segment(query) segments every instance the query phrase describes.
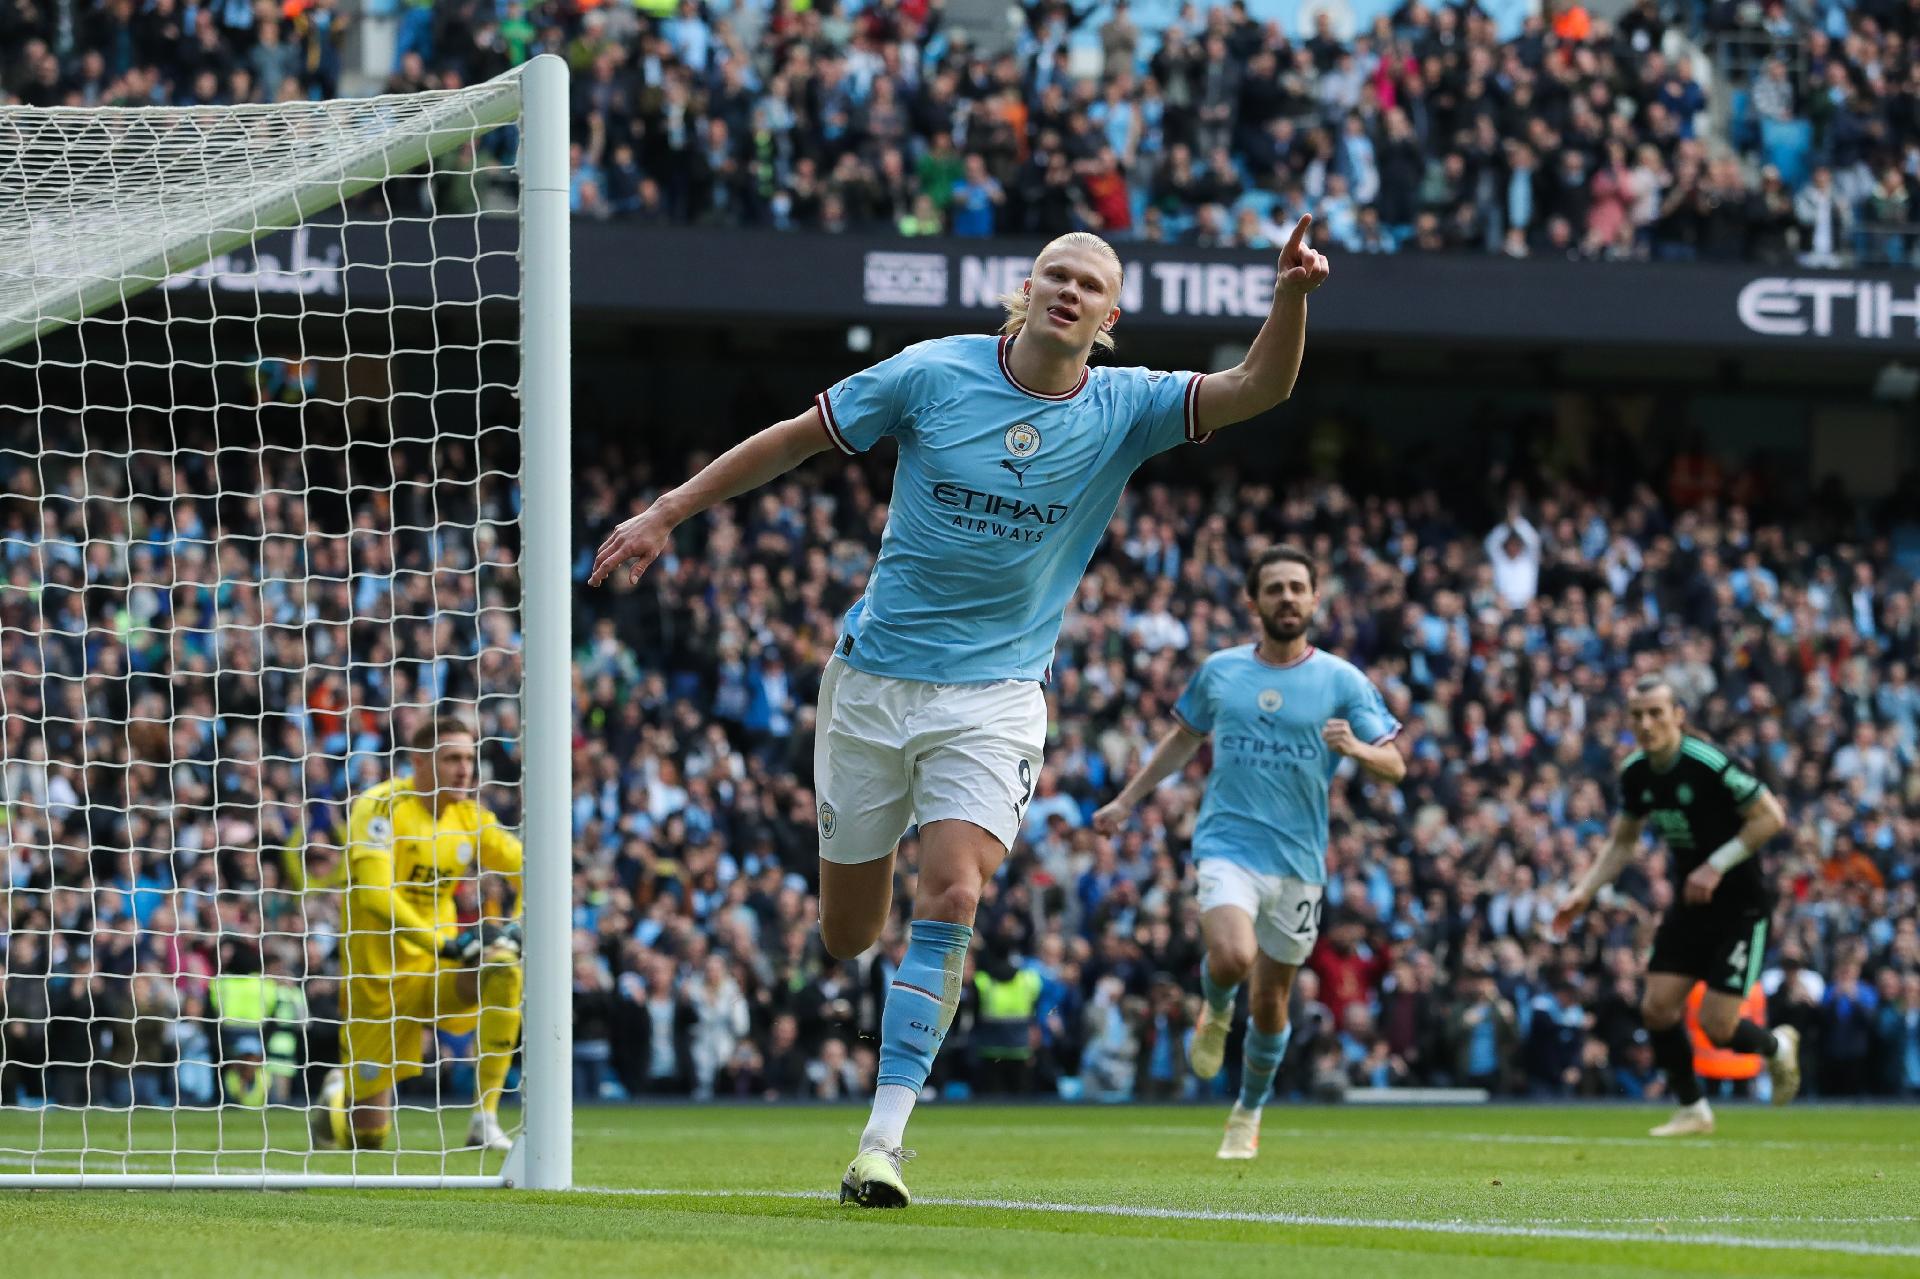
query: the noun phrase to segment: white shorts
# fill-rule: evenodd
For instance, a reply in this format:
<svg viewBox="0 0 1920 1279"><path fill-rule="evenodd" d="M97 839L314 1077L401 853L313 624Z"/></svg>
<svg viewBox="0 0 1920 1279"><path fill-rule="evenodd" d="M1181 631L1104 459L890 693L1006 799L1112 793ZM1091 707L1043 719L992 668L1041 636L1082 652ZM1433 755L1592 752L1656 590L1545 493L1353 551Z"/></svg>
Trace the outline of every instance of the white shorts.
<svg viewBox="0 0 1920 1279"><path fill-rule="evenodd" d="M1047 717L1044 693L1037 681L1005 680L982 684L939 684L875 675L855 669L836 656L827 665L818 700L815 758L815 780L821 859L855 865L888 856L909 825L961 818L987 830L1011 850L1031 799L1044 752Z"/></svg>
<svg viewBox="0 0 1920 1279"><path fill-rule="evenodd" d="M1310 883L1295 877L1257 873L1226 859L1215 857L1198 862L1198 899L1203 912L1222 906L1238 907L1253 920L1258 949L1277 963L1296 966L1305 962L1317 941L1324 902L1324 885Z"/></svg>

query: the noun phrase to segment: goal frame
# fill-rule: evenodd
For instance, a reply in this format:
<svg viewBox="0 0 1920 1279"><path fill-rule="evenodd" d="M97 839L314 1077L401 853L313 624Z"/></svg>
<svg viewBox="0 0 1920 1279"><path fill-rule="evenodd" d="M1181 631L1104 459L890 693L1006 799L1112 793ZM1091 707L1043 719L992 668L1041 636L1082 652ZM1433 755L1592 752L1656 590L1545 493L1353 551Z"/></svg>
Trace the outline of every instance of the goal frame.
<svg viewBox="0 0 1920 1279"><path fill-rule="evenodd" d="M478 117L476 124L520 124L520 410L523 504L521 560L523 653L521 695L524 875L523 1125L501 1171L491 1175L252 1172L198 1173L56 1172L0 1173L0 1189L125 1189L514 1188L561 1191L572 1187L571 865L570 539L571 451L569 180L569 72L564 59L542 54L503 78L518 82L517 113L508 94L497 118ZM274 231L286 229L380 180L293 182L257 194L223 223L254 227L247 233L200 237L192 246L117 264L118 278L92 281L39 301L34 323L0 322L0 352L145 291L175 274ZM410 170L432 158L424 133L370 150L381 174Z"/></svg>

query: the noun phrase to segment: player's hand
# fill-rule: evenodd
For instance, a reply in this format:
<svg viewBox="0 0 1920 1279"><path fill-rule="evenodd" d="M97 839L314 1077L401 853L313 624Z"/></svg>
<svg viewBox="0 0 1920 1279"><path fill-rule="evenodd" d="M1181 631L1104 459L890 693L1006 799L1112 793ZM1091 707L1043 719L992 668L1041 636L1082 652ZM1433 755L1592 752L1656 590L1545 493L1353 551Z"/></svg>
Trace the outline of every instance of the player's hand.
<svg viewBox="0 0 1920 1279"><path fill-rule="evenodd" d="M517 920L499 921L482 921L479 929L480 951L487 963L506 963L517 962L522 954L524 943L522 924Z"/></svg>
<svg viewBox="0 0 1920 1279"><path fill-rule="evenodd" d="M1129 818L1130 809L1117 800L1097 809L1092 818L1092 825L1096 832L1105 836L1112 836L1119 833Z"/></svg>
<svg viewBox="0 0 1920 1279"><path fill-rule="evenodd" d="M1583 896L1571 895L1564 899L1556 910L1551 922L1551 928L1554 935L1563 938L1567 935L1573 923L1586 913L1590 905L1590 898Z"/></svg>
<svg viewBox="0 0 1920 1279"><path fill-rule="evenodd" d="M1328 748L1343 756L1351 756L1360 744L1353 732L1350 723L1344 719L1335 718L1327 721L1323 726L1321 733L1323 741Z"/></svg>
<svg viewBox="0 0 1920 1279"><path fill-rule="evenodd" d="M478 964L482 951L482 944L478 930L469 928L447 938L439 945L438 954L442 961L461 967L472 967Z"/></svg>
<svg viewBox="0 0 1920 1279"><path fill-rule="evenodd" d="M588 580L590 585L598 586L618 567L631 562L629 581L634 584L667 547L674 525L657 502L646 511L621 523L599 548Z"/></svg>
<svg viewBox="0 0 1920 1279"><path fill-rule="evenodd" d="M1278 266L1277 291L1283 295L1303 298L1326 281L1331 273L1328 258L1306 245L1306 237L1313 220L1311 214L1303 214L1297 223L1281 253Z"/></svg>
<svg viewBox="0 0 1920 1279"><path fill-rule="evenodd" d="M1706 905L1722 880L1722 873L1709 863L1702 863L1685 880L1683 897L1688 905Z"/></svg>

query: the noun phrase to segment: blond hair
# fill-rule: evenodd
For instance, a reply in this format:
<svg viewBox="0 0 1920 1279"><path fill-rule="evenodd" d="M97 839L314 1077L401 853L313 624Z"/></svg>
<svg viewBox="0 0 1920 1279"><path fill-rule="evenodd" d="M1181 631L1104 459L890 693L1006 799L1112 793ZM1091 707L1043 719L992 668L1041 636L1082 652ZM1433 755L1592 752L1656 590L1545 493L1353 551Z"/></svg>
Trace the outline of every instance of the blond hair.
<svg viewBox="0 0 1920 1279"><path fill-rule="evenodd" d="M1119 288L1124 282L1124 270L1117 253L1110 244L1100 237L1089 232L1075 231L1062 235L1046 245L1036 257L1035 266L1049 253L1060 248L1086 249L1109 260L1115 268L1116 283L1115 296L1117 301ZM1007 315L1000 330L1003 334L1018 335L1028 318L1029 296L1023 289L1015 289L1002 295L999 300ZM1095 348L1109 351L1115 350L1115 341L1110 331L1103 327L1096 333Z"/></svg>

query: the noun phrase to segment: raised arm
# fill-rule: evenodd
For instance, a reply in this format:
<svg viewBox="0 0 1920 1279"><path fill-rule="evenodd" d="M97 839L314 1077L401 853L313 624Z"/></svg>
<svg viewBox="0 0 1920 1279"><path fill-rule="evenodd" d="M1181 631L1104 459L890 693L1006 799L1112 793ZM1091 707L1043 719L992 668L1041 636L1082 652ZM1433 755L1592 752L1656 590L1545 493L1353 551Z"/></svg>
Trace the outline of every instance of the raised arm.
<svg viewBox="0 0 1920 1279"><path fill-rule="evenodd" d="M689 480L658 498L647 510L621 523L599 548L588 582L598 586L619 566L631 562L630 581L635 583L666 547L671 534L681 522L717 504L764 485L831 446L817 403L800 415L764 429L722 454Z"/></svg>
<svg viewBox="0 0 1920 1279"><path fill-rule="evenodd" d="M1093 826L1101 833L1110 835L1118 831L1139 803L1166 778L1184 768L1205 740L1205 736L1177 723L1163 735L1146 764L1125 785L1117 797L1094 814Z"/></svg>
<svg viewBox="0 0 1920 1279"><path fill-rule="evenodd" d="M1573 921L1587 909L1594 895L1600 887L1611 882L1633 860L1646 820L1623 813L1615 818L1608 845L1601 857L1581 878L1562 901L1553 918L1552 925L1556 933L1564 934Z"/></svg>
<svg viewBox="0 0 1920 1279"><path fill-rule="evenodd" d="M1304 242L1312 221L1311 215L1301 216L1280 256L1273 300L1269 314L1241 364L1201 379L1196 406L1197 426L1202 435L1254 417L1289 399L1302 364L1307 320L1307 295L1326 281L1331 270L1327 259Z"/></svg>

